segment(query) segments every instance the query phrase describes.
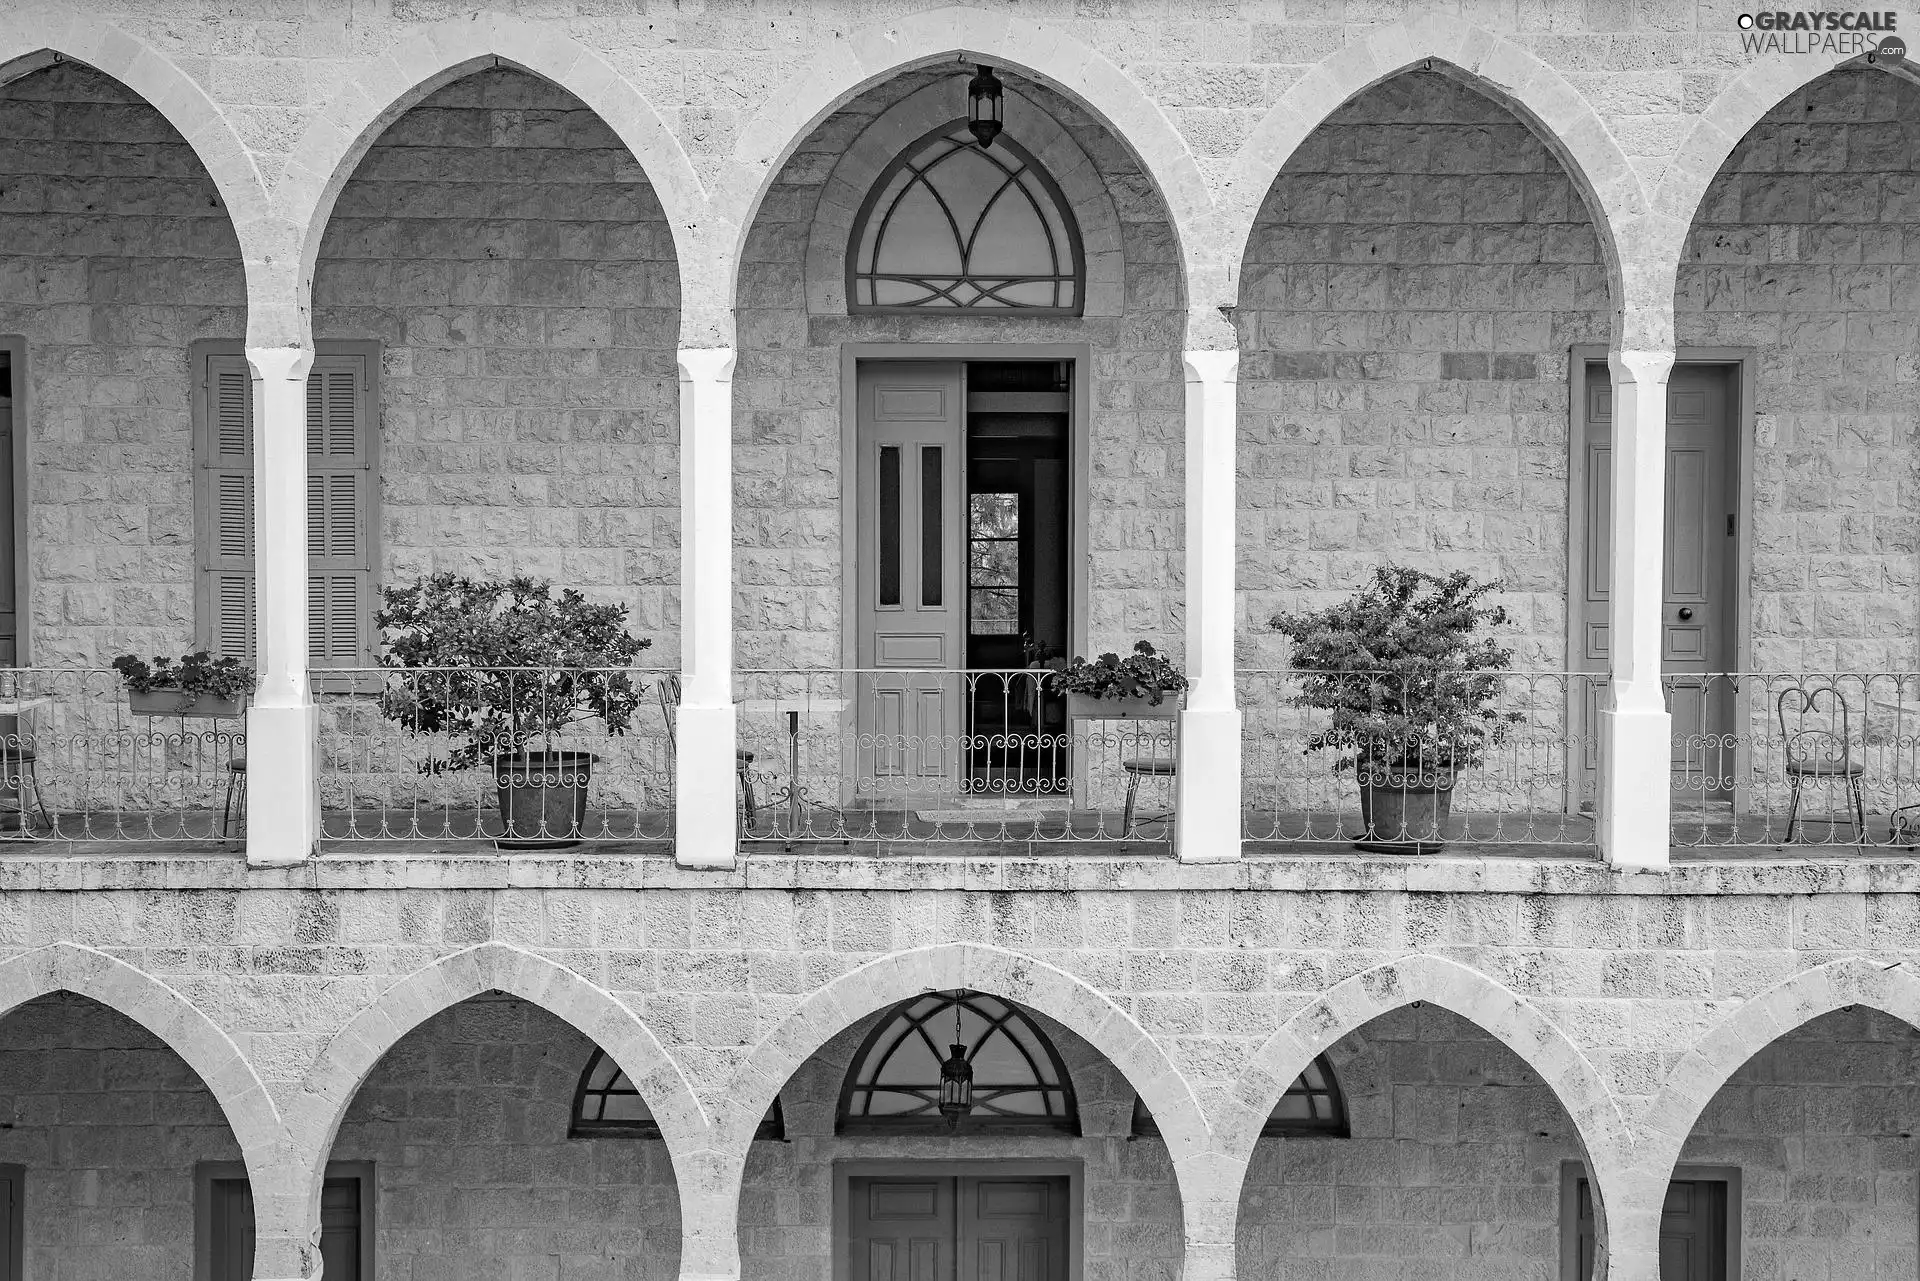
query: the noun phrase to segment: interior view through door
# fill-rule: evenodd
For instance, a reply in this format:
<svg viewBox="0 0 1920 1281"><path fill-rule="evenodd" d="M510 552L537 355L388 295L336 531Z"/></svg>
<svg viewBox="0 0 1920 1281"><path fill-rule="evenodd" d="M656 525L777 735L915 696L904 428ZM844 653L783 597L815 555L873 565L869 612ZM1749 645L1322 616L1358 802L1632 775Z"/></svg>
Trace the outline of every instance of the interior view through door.
<svg viewBox="0 0 1920 1281"><path fill-rule="evenodd" d="M860 362L857 373L857 665L862 671L856 698L861 743L871 745L863 789L871 796L910 802L940 796L1034 797L1067 792L1070 777L1063 699L1043 688L1038 662L1066 651L1070 630L1069 547L1072 362L1058 360Z"/></svg>
<svg viewBox="0 0 1920 1281"><path fill-rule="evenodd" d="M848 1181L847 1277L873 1281L1066 1281L1068 1262L1068 1177L943 1177L916 1178L852 1177Z"/></svg>
<svg viewBox="0 0 1920 1281"><path fill-rule="evenodd" d="M1661 612L1662 666L1673 723L1672 774L1675 796L1731 807L1735 774L1732 691L1728 682L1704 680L1705 676L1734 670L1737 620L1735 616L1739 494L1735 424L1738 366L1684 362L1675 365L1668 382L1663 592ZM1573 623L1582 670L1604 673L1608 657L1609 564L1612 406L1607 365L1591 361L1586 368L1583 492L1576 494L1576 520L1582 522L1584 553L1578 566ZM1585 681L1581 708L1579 804L1590 809L1597 790L1599 708L1603 681Z"/></svg>

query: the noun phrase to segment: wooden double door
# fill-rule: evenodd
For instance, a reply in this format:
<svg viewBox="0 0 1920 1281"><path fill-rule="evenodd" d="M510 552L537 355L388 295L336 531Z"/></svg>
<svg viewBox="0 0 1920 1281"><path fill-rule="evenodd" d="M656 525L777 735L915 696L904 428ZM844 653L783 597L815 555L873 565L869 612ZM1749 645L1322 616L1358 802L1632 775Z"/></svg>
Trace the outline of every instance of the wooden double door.
<svg viewBox="0 0 1920 1281"><path fill-rule="evenodd" d="M1729 1183L1720 1179L1677 1179L1671 1182L1662 1209L1659 1232L1659 1281L1727 1281L1729 1274ZM1589 1181L1583 1178L1577 1181L1578 1260L1573 1281L1589 1281L1593 1277L1595 1228Z"/></svg>
<svg viewBox="0 0 1920 1281"><path fill-rule="evenodd" d="M848 1181L846 1281L1068 1281L1070 1180L1065 1176L935 1176L921 1177L853 1177Z"/></svg>
<svg viewBox="0 0 1920 1281"><path fill-rule="evenodd" d="M1683 362L1675 365L1668 381L1661 624L1662 668L1673 725L1672 760L1674 792L1712 801L1731 801L1734 777L1734 707L1730 682L1709 677L1734 669L1737 635L1738 487L1737 365ZM1586 366L1582 432L1582 484L1576 489L1574 522L1583 546L1573 596L1574 645L1581 670L1602 675L1610 658L1610 557L1612 397L1607 365L1593 361ZM1580 799L1584 805L1596 796L1598 757L1598 709L1604 705L1603 679L1591 679L1580 692Z"/></svg>

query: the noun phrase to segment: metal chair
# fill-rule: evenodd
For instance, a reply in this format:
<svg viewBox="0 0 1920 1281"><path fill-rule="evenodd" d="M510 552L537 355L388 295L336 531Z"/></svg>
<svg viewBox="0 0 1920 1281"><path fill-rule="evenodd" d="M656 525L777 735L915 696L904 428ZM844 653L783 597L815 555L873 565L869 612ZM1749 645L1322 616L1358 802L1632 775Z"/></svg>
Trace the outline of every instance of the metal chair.
<svg viewBox="0 0 1920 1281"><path fill-rule="evenodd" d="M677 755L676 711L682 695L682 682L678 676L662 676L657 683L657 695L667 731L670 771ZM752 831L757 820L757 805L751 771L756 755L747 749L736 749L736 773L741 788L744 823L748 832Z"/></svg>
<svg viewBox="0 0 1920 1281"><path fill-rule="evenodd" d="M1855 843L1865 843L1866 831L1863 781L1866 770L1864 762L1855 759L1851 750L1851 711L1846 701L1830 686L1795 685L1782 690L1776 701L1776 715L1785 745L1785 773L1792 791L1785 840L1792 843L1802 801L1802 790L1808 779L1844 781L1852 807L1848 820L1855 829Z"/></svg>
<svg viewBox="0 0 1920 1281"><path fill-rule="evenodd" d="M1131 836L1136 828L1135 813L1137 794L1141 779L1148 777L1173 777L1177 775L1177 762L1171 758L1147 756L1122 759L1121 765L1128 778L1124 807L1122 830L1124 836ZM1161 813L1139 819L1140 824L1149 824L1173 819L1175 812L1172 808Z"/></svg>

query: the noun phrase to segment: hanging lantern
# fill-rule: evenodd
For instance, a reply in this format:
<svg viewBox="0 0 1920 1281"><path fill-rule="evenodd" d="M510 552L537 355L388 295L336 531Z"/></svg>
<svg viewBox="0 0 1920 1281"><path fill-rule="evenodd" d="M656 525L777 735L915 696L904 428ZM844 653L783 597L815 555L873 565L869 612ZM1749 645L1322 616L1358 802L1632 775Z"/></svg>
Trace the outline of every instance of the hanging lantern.
<svg viewBox="0 0 1920 1281"><path fill-rule="evenodd" d="M960 1007L957 1000L954 1006L955 1033L949 1058L941 1064L938 1110L947 1120L951 1129L957 1129L961 1119L971 1112L973 1071L967 1060L967 1048L963 1042Z"/></svg>
<svg viewBox="0 0 1920 1281"><path fill-rule="evenodd" d="M983 148L987 148L1003 129L1004 113L1002 85L988 66L980 65L968 86L968 129Z"/></svg>

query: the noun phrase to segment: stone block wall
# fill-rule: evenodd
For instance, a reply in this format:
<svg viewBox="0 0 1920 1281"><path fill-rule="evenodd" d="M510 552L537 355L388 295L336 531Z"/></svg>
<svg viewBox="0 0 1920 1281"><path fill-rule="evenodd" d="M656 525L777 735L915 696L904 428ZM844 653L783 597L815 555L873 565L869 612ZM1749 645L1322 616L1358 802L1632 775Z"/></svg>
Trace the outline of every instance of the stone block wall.
<svg viewBox="0 0 1920 1281"><path fill-rule="evenodd" d="M640 167L605 122L570 94L522 71L495 69L475 73L431 94L384 131L340 194L322 246L314 283L316 338L377 339L382 345L381 424L383 580L400 583L437 570L489 576L530 573L631 608L630 630L655 642L641 662L675 668L678 662L679 518L677 340L679 291L671 233Z"/></svg>
<svg viewBox="0 0 1920 1281"><path fill-rule="evenodd" d="M1920 187L1912 174L1920 148L1920 90L1898 78L1863 69L1833 73L1783 100L1741 141L1713 183L1690 231L1676 295L1677 338L1681 345L1753 348L1757 354L1752 526L1752 667L1780 671L1913 671L1920 663L1920 475L1920 318L1913 309L1920 264Z"/></svg>
<svg viewBox="0 0 1920 1281"><path fill-rule="evenodd" d="M1385 560L1443 573L1459 568L1506 583L1517 669L1558 671L1565 663L1568 347L1608 339L1608 285L1591 216L1573 182L1542 140L1506 108L1446 75L1413 71L1387 80L1340 107L1294 152L1266 198L1247 251L1241 290L1239 584L1244 594L1241 662L1250 667L1284 667L1290 646L1266 624L1275 612L1322 606L1356 591Z"/></svg>
<svg viewBox="0 0 1920 1281"><path fill-rule="evenodd" d="M1179 1201L1165 1144L1155 1137L1129 1138L1134 1092L1121 1074L1097 1050L1053 1020L1037 1015L1034 1021L1059 1050L1076 1093L1082 1125L1080 1138L1036 1136L951 1138L935 1133L912 1137L836 1136L834 1130L842 1083L863 1040L884 1015L872 1015L836 1035L789 1079L781 1091L788 1143L756 1143L747 1164L741 1202L742 1281L832 1281L835 1228L832 1218L834 1162L845 1160L1077 1160L1083 1162L1083 1274L1090 1281L1128 1281L1178 1277L1183 1229Z"/></svg>
<svg viewBox="0 0 1920 1281"><path fill-rule="evenodd" d="M14 428L26 433L29 578L21 613L31 620L28 660L39 665L99 665L121 652L180 654L193 642L195 565L189 344L198 339L241 340L246 324L243 265L228 213L192 149L160 113L118 82L80 63L65 61L0 88L0 334L25 336L28 413Z"/></svg>
<svg viewBox="0 0 1920 1281"><path fill-rule="evenodd" d="M1180 358L1185 320L1176 246L1164 207L1125 146L1083 109L1041 85L1011 76L1021 95L1042 106L1095 162L1121 217L1126 309L1122 316L1049 319L930 313L924 316L809 316L806 288L806 240L822 185L837 159L886 108L948 70L896 76L836 112L803 141L774 181L746 243L741 271L738 368L735 379L736 653L740 667L844 667L851 659L841 653L841 544L854 533L840 529L840 345L865 342L1091 344L1091 420L1086 579L1090 617L1084 621L1091 651L1126 647L1137 637L1182 649L1184 374ZM1020 137L1018 118L1008 119L1009 137Z"/></svg>
<svg viewBox="0 0 1920 1281"><path fill-rule="evenodd" d="M23 1257L31 1281L119 1281L124 1278L192 1276L194 1242L194 1165L201 1161L237 1161L242 1154L214 1096L172 1048L124 1015L85 998L62 993L37 999L8 1012L0 1026L0 1163L24 1166Z"/></svg>
<svg viewBox="0 0 1920 1281"><path fill-rule="evenodd" d="M382 1059L353 1102L333 1147L332 1160L372 1161L378 1188L376 1215L379 1275L427 1280L486 1277L554 1278L565 1281L671 1281L679 1276L680 1235L678 1194L663 1142L627 1136L568 1138L571 1105L594 1044L575 1029L538 1006L495 994L457 1004L413 1030Z"/></svg>

